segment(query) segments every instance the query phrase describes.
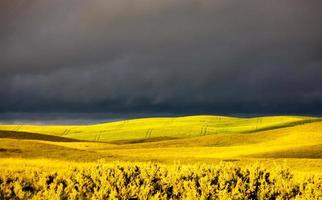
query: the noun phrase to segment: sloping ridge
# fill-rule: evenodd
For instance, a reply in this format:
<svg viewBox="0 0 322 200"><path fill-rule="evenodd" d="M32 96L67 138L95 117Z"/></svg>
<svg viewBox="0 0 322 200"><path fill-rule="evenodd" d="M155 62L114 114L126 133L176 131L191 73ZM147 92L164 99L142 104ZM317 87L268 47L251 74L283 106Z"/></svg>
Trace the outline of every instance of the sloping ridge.
<svg viewBox="0 0 322 200"><path fill-rule="evenodd" d="M259 128L255 130L245 131L245 133L252 133L264 131L278 129L283 128L292 127L300 125L308 124L311 123L318 122L322 121L322 119L320 118L314 118L316 119L312 118L314 119L306 119L298 121L297 121L286 123L276 125L267 127Z"/></svg>
<svg viewBox="0 0 322 200"><path fill-rule="evenodd" d="M81 140L69 138L61 137L52 135L48 135L35 133L26 132L12 131L0 131L0 138L20 139L29 140L39 140L57 142L80 142Z"/></svg>

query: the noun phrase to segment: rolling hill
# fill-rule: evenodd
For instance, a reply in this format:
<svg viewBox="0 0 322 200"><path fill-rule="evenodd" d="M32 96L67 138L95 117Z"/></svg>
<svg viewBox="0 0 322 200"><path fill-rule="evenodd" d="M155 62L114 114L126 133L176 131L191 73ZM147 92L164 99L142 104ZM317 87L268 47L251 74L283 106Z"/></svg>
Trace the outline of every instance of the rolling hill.
<svg viewBox="0 0 322 200"><path fill-rule="evenodd" d="M197 162L216 163L223 161L228 162L237 162L242 165L259 162L268 167L275 163L283 164L287 160L287 165L296 171L303 173L308 169L315 173L320 173L322 168L322 118L289 116L280 116L249 118L236 118L216 116L190 116L192 117L138 119L84 126L45 126L23 125L0 125L0 160L3 164L11 160L24 159L30 160L41 159L47 159L61 161L91 162L103 159L107 161L154 161L166 163L178 162L183 163L193 163Z"/></svg>
<svg viewBox="0 0 322 200"><path fill-rule="evenodd" d="M241 133L251 133L294 126L307 123L311 123L317 121L321 121L321 118L292 116L274 116L268 117L242 118L218 116L191 116L187 117L157 118L150 118L126 120L115 122L82 126L53 126L17 125L0 125L0 130L6 131L43 134L80 140L108 142L113 141L134 140L141 140L145 141L149 140L153 141L154 139L158 140L167 139L186 138L210 135Z"/></svg>

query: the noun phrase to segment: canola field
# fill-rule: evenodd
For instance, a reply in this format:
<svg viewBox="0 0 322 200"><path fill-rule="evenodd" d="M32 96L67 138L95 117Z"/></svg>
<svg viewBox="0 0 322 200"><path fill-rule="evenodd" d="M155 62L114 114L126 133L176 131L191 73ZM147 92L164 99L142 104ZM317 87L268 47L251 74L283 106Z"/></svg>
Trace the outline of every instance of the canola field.
<svg viewBox="0 0 322 200"><path fill-rule="evenodd" d="M44 167L42 163L34 161L23 166L18 167L11 163L14 167L7 169L2 169L0 176L0 197L3 199L188 199L284 199L322 199L322 177L312 175L307 177L293 174L289 169L277 167L271 170L259 165L246 166L242 167L229 163L221 163L217 165L196 164L184 165L176 164L168 165L152 163L136 163L120 162L108 163L100 162L83 164L67 163L54 163L53 166Z"/></svg>
<svg viewBox="0 0 322 200"><path fill-rule="evenodd" d="M0 199L322 199L322 119L315 117L289 116L279 116L248 118L237 118L218 116L190 116L192 117L138 119L100 124L77 126L0 125Z"/></svg>

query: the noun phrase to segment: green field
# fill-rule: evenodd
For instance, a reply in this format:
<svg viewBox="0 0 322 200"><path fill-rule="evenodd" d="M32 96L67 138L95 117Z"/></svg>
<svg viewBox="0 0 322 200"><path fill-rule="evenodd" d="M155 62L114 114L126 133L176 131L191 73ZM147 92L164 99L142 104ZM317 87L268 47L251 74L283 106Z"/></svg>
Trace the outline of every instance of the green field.
<svg viewBox="0 0 322 200"><path fill-rule="evenodd" d="M47 126L17 125L0 125L0 158L46 158L63 160L92 161L102 158L109 160L153 161L168 162L180 161L189 163L194 160L209 162L232 159L240 161L252 159L287 159L291 160L304 159L315 159L311 162L319 163L322 156L322 118L289 116L281 116L250 118L237 118L217 116L193 116L189 117L165 118L152 118L129 120L84 126Z"/></svg>
<svg viewBox="0 0 322 200"><path fill-rule="evenodd" d="M109 123L79 126L64 126L0 125L0 168L18 171L22 169L50 169L54 171L63 166L91 166L97 163L125 162L142 163L158 163L164 166L181 165L215 165L225 163L231 163L235 166L244 167L255 165L262 165L265 169L273 171L280 166L291 169L293 173L303 176L315 175L322 178L322 118L293 116L281 116L246 118L238 118L218 116L190 116L192 117L157 118L135 119Z"/></svg>
<svg viewBox="0 0 322 200"><path fill-rule="evenodd" d="M105 142L119 140L131 140L138 139L138 140L154 138L186 138L218 134L245 133L251 133L274 129L299 125L322 120L319 118L309 117L287 116L258 117L256 118L241 118L218 116L190 116L188 117L156 118L147 118L130 120L126 120L115 122L82 126L44 126L22 125L0 125L0 130L4 130L16 132L26 132L43 134L75 139L91 141L100 141Z"/></svg>

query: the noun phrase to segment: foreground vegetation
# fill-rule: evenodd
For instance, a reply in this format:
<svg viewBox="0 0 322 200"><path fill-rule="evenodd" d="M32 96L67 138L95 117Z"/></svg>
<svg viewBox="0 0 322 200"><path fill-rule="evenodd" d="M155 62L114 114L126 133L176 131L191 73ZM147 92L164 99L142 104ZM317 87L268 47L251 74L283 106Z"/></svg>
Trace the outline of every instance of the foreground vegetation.
<svg viewBox="0 0 322 200"><path fill-rule="evenodd" d="M322 176L302 176L298 174L294 175L289 169L281 167L276 167L273 169L268 169L263 166L258 165L246 166L241 167L231 163L221 163L217 165L198 164L190 165L175 164L139 163L117 162L111 163L99 162L82 164L61 162L55 162L47 161L45 165L43 161L32 161L22 166L18 166L18 161L13 161L10 168L3 168L0 177L0 199L36 199L322 199Z"/></svg>

